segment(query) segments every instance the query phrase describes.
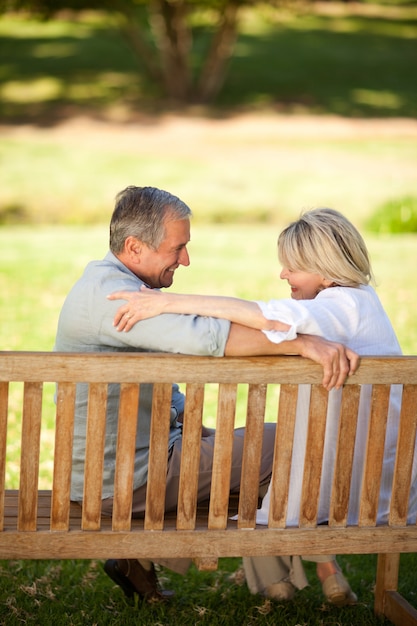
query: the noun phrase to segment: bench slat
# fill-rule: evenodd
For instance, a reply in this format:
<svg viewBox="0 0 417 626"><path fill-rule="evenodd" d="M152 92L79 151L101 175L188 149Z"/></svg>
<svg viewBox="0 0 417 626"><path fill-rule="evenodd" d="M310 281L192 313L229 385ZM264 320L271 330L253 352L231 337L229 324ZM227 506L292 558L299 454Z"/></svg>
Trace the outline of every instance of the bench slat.
<svg viewBox="0 0 417 626"><path fill-rule="evenodd" d="M186 387L186 397L184 415L181 463L179 483L178 508L177 513L177 530L189 530L195 527L197 509L198 481L200 458L200 444L202 433L202 428L204 393L205 392L204 385L188 383Z"/></svg>
<svg viewBox="0 0 417 626"><path fill-rule="evenodd" d="M301 527L306 526L315 526L317 521L324 448L328 398L328 393L322 386L312 385L311 391L306 448L301 499L300 515L299 522Z"/></svg>
<svg viewBox="0 0 417 626"><path fill-rule="evenodd" d="M5 502L4 501L5 478L6 460L7 438L8 411L9 382L0 382L0 533L3 529L4 511Z"/></svg>
<svg viewBox="0 0 417 626"><path fill-rule="evenodd" d="M172 391L172 384L158 383L153 386L152 413L150 439L150 445L146 502L145 523L145 529L150 530L161 530L163 527L165 504L166 481L168 454L168 444Z"/></svg>
<svg viewBox="0 0 417 626"><path fill-rule="evenodd" d="M112 522L112 528L116 531L128 531L131 526L133 483L136 442L137 419L140 388L138 384L129 384L120 385L120 396L118 422L118 432L116 452L116 459Z"/></svg>
<svg viewBox="0 0 417 626"><path fill-rule="evenodd" d="M288 490L290 478L296 410L298 394L298 385L292 384L281 385L280 391L277 424L274 453L274 460L271 479L271 488L272 492L270 504L268 524L270 528L281 528L285 526L286 522L288 498Z"/></svg>
<svg viewBox="0 0 417 626"><path fill-rule="evenodd" d="M360 385L351 385L343 388L336 456L329 514L329 525L334 526L345 526L347 521L351 482L357 426L357 419L360 395Z"/></svg>
<svg viewBox="0 0 417 626"><path fill-rule="evenodd" d="M256 523L256 511L258 504L258 497L263 439L263 430L265 413L267 385L250 385L248 391L248 398L245 428L245 434L242 463L241 484L239 500L238 528L254 528Z"/></svg>
<svg viewBox="0 0 417 626"><path fill-rule="evenodd" d="M264 526L256 529L236 529L236 522L230 521L226 530L207 531L207 525L197 525L195 530L176 531L174 519L170 518L166 520L166 531L143 531L143 520L132 520L132 530L128 533L116 533L111 530L111 521L104 519L100 532L86 532L79 529L79 520L75 520L74 526L69 532L56 533L49 531L48 526L41 532L19 532L15 530L0 532L0 553L4 559L13 558L43 558L50 559L79 558L91 558L106 559L110 555L115 558L160 558L229 557L258 555L265 556L277 554L292 555L300 551L304 554L368 554L390 552L417 552L417 537L414 525L405 528L385 527L353 527L333 529L322 525L313 531L309 528L294 528L271 530Z"/></svg>
<svg viewBox="0 0 417 626"><path fill-rule="evenodd" d="M22 421L20 471L18 524L18 531L36 531L38 481L39 471L40 438L42 415L42 404L43 382L38 382L24 383L24 391Z"/></svg>
<svg viewBox="0 0 417 626"><path fill-rule="evenodd" d="M37 522L37 529L46 532L50 531L50 518L52 495L51 490L39 490L38 495ZM6 490L5 495L5 525L8 532L16 530L17 526L16 522L18 515L18 500L19 494L18 490ZM197 528L201 530L207 530L208 526L208 519L209 501L199 502L196 508L196 520L193 528ZM70 518L69 531L81 530L82 512L81 506L75 502L70 502ZM229 498L228 528L236 529L236 522L229 519L237 513L238 499L238 495L234 494ZM176 529L176 516L175 512L165 512L163 530L172 530ZM100 531L113 531L111 518L106 516L101 518L101 524ZM131 519L131 529L144 531L144 521L143 517Z"/></svg>
<svg viewBox="0 0 417 626"><path fill-rule="evenodd" d="M396 626L416 626L417 622L417 610L408 603L398 592L389 590L385 591L384 610L384 616Z"/></svg>
<svg viewBox="0 0 417 626"><path fill-rule="evenodd" d="M95 382L164 382L168 381L209 383L210 382L288 384L294 383L321 384L323 376L323 371L321 366L306 359L294 356L266 357L236 357L220 358L177 355L146 353L146 359L138 353L89 353L9 352L0 352L0 381L11 381L78 382L86 381ZM417 383L417 356L381 356L362 359L361 366L356 373L346 380L345 384L368 384L379 383L396 384Z"/></svg>
<svg viewBox="0 0 417 626"><path fill-rule="evenodd" d="M213 456L213 461L209 517L208 525L210 529L223 529L227 526L231 468L232 459L233 435L236 406L236 400L237 386L234 384L220 384L219 389L215 444Z"/></svg>
<svg viewBox="0 0 417 626"><path fill-rule="evenodd" d="M407 520L409 496L410 492L413 462L417 428L417 386L404 385L403 389L397 450L393 481L393 493L391 501L390 516L390 524L399 525L405 524Z"/></svg>
<svg viewBox="0 0 417 626"><path fill-rule="evenodd" d="M85 465L82 525L83 530L99 530L101 514L102 480L104 464L104 451L106 420L107 398L107 384L103 383L90 383L89 390L87 416L86 452Z"/></svg>
<svg viewBox="0 0 417 626"><path fill-rule="evenodd" d="M54 459L53 482L51 510L51 530L56 531L64 531L69 529L70 505L71 469L72 459L73 431L76 387L75 383L59 383L57 391L57 398Z"/></svg>
<svg viewBox="0 0 417 626"><path fill-rule="evenodd" d="M372 404L368 431L364 470L361 491L361 495L359 515L359 526L371 526L375 525L378 511L378 504L384 453L384 449L390 392L390 385L373 385L372 394Z"/></svg>

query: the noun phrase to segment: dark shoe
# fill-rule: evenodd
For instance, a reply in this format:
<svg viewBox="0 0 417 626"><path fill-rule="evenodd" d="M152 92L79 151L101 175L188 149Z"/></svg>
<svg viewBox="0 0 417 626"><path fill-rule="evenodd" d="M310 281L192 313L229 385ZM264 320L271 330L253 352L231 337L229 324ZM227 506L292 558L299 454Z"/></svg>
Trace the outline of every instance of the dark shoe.
<svg viewBox="0 0 417 626"><path fill-rule="evenodd" d="M156 573L153 564L149 571L145 570L137 560L133 559L119 560L112 559L106 561L104 565L104 571L115 583L119 585L128 598L132 598L135 593L141 598L150 603L166 601L173 597L174 592L167 590L163 590L160 588Z"/></svg>

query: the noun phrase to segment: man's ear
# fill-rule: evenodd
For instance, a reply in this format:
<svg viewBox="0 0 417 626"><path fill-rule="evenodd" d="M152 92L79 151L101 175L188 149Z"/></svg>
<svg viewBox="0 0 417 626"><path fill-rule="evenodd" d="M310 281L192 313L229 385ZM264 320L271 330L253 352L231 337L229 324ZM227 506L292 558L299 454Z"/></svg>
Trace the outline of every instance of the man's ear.
<svg viewBox="0 0 417 626"><path fill-rule="evenodd" d="M141 254L142 247L143 245L141 241L136 238L132 236L128 236L125 241L125 245L124 250L125 252L132 261L138 262Z"/></svg>

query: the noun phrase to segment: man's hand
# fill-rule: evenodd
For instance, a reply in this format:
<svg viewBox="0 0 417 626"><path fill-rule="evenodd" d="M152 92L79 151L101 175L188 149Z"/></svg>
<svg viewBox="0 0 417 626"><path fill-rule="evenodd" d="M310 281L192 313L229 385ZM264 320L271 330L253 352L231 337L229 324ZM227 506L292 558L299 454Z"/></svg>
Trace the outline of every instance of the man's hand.
<svg viewBox="0 0 417 626"><path fill-rule="evenodd" d="M355 372L359 365L360 359L359 355L352 350L339 343L332 342L316 336L308 335L299 335L293 343L297 343L297 352L302 356L310 359L322 365L324 371L323 376L323 386L328 390L342 387L347 377Z"/></svg>
<svg viewBox="0 0 417 626"><path fill-rule="evenodd" d="M353 374L359 366L359 356L353 351L341 344L329 341L317 336L309 335L298 335L296 339L275 344L269 341L264 334L260 331L232 323L230 329L229 335L225 348L225 356L289 355L297 354L315 361L323 367L323 386L328 390L341 387L345 381L347 376Z"/></svg>

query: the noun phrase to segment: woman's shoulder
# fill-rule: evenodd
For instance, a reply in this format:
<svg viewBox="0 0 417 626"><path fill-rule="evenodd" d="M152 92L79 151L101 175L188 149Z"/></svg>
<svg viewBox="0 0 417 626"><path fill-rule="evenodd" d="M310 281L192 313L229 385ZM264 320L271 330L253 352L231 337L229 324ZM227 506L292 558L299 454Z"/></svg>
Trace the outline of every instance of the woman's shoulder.
<svg viewBox="0 0 417 626"><path fill-rule="evenodd" d="M363 311L368 308L372 310L379 310L382 306L376 292L372 286L368 285L361 285L357 287L347 287L339 286L326 288L317 295L316 300L324 300L323 305L330 306L344 307L348 309L360 309Z"/></svg>
<svg viewBox="0 0 417 626"><path fill-rule="evenodd" d="M376 292L372 286L368 285L361 285L357 287L336 286L323 289L317 296L317 298L336 299L356 300L362 301L365 299L378 299Z"/></svg>

